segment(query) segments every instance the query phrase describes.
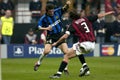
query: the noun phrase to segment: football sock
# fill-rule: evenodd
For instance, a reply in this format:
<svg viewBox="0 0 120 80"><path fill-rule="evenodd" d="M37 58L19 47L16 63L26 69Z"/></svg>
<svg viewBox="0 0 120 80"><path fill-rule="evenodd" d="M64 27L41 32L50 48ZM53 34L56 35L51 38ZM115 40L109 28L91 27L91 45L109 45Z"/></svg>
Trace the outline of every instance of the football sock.
<svg viewBox="0 0 120 80"><path fill-rule="evenodd" d="M82 66L83 68L88 67L87 64L88 63L84 63Z"/></svg>
<svg viewBox="0 0 120 80"><path fill-rule="evenodd" d="M64 61L61 62L58 72L56 73L58 74L62 74L63 70L64 70L68 63Z"/></svg>
<svg viewBox="0 0 120 80"><path fill-rule="evenodd" d="M41 54L38 61L38 63L39 65L45 56L44 54Z"/></svg>
<svg viewBox="0 0 120 80"><path fill-rule="evenodd" d="M82 66L85 62L86 63L85 59L83 54L82 54L78 56L79 60L82 64Z"/></svg>
<svg viewBox="0 0 120 80"><path fill-rule="evenodd" d="M64 70L68 70L67 65Z"/></svg>
<svg viewBox="0 0 120 80"><path fill-rule="evenodd" d="M82 65L83 68L88 67L86 62L85 59L84 55L83 54L78 56L80 61L81 61Z"/></svg>

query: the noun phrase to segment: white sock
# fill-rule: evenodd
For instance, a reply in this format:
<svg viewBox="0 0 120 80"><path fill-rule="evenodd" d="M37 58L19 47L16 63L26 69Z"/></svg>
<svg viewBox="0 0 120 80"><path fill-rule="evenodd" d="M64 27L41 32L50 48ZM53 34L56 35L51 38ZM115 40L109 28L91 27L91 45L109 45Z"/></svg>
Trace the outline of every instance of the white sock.
<svg viewBox="0 0 120 80"><path fill-rule="evenodd" d="M67 65L64 70L68 70Z"/></svg>
<svg viewBox="0 0 120 80"><path fill-rule="evenodd" d="M44 54L41 54L38 61L38 64L41 64L42 61L45 56Z"/></svg>
<svg viewBox="0 0 120 80"><path fill-rule="evenodd" d="M85 63L81 66L83 66L87 65L87 63Z"/></svg>
<svg viewBox="0 0 120 80"><path fill-rule="evenodd" d="M58 71L58 72L56 73L61 75L63 73Z"/></svg>

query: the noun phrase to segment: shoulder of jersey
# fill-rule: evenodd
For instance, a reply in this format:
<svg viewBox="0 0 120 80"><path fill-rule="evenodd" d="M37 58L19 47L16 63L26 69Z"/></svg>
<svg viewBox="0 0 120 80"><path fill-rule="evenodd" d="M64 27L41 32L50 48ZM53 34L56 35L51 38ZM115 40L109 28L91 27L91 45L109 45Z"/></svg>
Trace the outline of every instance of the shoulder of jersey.
<svg viewBox="0 0 120 80"><path fill-rule="evenodd" d="M46 16L46 14L45 14L39 19L44 19Z"/></svg>

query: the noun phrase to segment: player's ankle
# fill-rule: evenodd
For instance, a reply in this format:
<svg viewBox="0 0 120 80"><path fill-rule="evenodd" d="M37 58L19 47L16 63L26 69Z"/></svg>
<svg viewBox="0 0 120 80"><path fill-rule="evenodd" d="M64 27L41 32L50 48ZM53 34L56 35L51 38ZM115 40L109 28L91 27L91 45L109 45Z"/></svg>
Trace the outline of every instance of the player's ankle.
<svg viewBox="0 0 120 80"><path fill-rule="evenodd" d="M42 62L38 61L37 64L40 65L41 63Z"/></svg>
<svg viewBox="0 0 120 80"><path fill-rule="evenodd" d="M61 75L63 73L59 71L56 73Z"/></svg>
<svg viewBox="0 0 120 80"><path fill-rule="evenodd" d="M84 63L82 66L84 69L84 67L88 67L87 64L88 63Z"/></svg>

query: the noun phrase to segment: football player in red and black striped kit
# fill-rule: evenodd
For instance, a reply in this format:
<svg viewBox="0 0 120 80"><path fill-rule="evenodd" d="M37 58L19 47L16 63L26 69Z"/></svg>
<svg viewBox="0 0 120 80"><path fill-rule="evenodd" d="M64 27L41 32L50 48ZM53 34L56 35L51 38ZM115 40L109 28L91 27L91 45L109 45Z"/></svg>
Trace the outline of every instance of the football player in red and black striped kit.
<svg viewBox="0 0 120 80"><path fill-rule="evenodd" d="M80 17L80 15L76 13L78 12L74 10L69 13L71 19L73 20L71 25L66 32L58 41L53 44L53 46L57 45L59 43L67 38L69 38L67 37L71 34L74 34L78 36L79 39L77 43L73 44L73 47L69 49L69 50L68 54L65 54L63 61L62 61L58 71L57 72L57 73L50 77L53 78L60 78L61 75L64 69L67 65L69 60L70 59L77 56L84 54L86 54L92 52L95 48L95 39L92 23L94 22L99 18L103 17L110 14L115 13L112 11L105 13L101 13L96 15L85 17ZM85 64L83 64L83 68L80 73L79 76L84 76L89 70L88 66Z"/></svg>

